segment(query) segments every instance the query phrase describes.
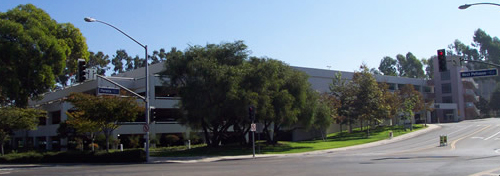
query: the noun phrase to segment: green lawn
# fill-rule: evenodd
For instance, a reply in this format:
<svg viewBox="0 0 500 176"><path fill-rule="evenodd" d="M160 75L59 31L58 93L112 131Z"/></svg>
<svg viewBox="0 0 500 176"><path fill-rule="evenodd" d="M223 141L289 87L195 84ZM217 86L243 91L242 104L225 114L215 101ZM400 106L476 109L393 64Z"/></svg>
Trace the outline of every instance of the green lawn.
<svg viewBox="0 0 500 176"><path fill-rule="evenodd" d="M256 147L256 153L259 154L259 146L260 148L260 154L278 154L297 153L329 149L338 148L362 144L368 143L389 138L389 131L393 131L394 137L411 132L408 130L406 131L400 126L391 127L380 127L370 130L370 137L366 137L366 132L356 129L350 134L346 132L340 133L333 133L328 135L326 141L320 140L322 139L316 140L295 142L281 141L276 145L267 145L263 143L265 141L259 141ZM216 148L211 148L204 145L195 145L188 151L185 146L176 147L151 149L151 156L181 157L194 156L224 156L245 155L252 154L252 150L251 146L242 146L236 145L224 146ZM424 125L413 125L414 131L419 130L424 128Z"/></svg>

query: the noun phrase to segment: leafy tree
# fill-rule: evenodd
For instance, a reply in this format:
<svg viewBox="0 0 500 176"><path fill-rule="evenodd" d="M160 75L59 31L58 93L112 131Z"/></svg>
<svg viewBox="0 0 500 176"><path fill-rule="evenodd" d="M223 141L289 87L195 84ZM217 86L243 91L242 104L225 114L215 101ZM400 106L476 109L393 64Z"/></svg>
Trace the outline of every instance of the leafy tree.
<svg viewBox="0 0 500 176"><path fill-rule="evenodd" d="M166 54L165 49L161 48L159 51L155 50L153 51L153 55L149 56L149 57L151 60L152 61L151 64L154 64L165 61L167 57L167 52Z"/></svg>
<svg viewBox="0 0 500 176"><path fill-rule="evenodd" d="M315 105L317 98L307 97L316 95L309 90L311 84L307 81L308 77L305 73L293 69L289 66L280 61L268 59L251 58L250 63L253 66L243 80L242 85L243 89L247 90L246 94L249 101L256 105L258 114L257 117L260 122L264 123L264 132L267 136L268 143L276 144L281 130L285 127L293 128L298 126L298 123L302 123L307 128L315 122L313 116L316 109L313 107L307 107L308 100L311 105ZM269 131L271 127L274 133L271 137Z"/></svg>
<svg viewBox="0 0 500 176"><path fill-rule="evenodd" d="M308 92L308 99L307 104L305 110L310 109L314 109L313 113L309 116L312 120L311 128L320 131L322 136L323 140L326 140L326 129L333 123L337 116L338 101L328 94L320 94L312 90ZM308 119L306 118L300 118L303 119Z"/></svg>
<svg viewBox="0 0 500 176"><path fill-rule="evenodd" d="M378 111L378 117L394 118L399 114L401 105L401 98L400 100L398 91L395 91L394 93L389 90L389 85L384 83L380 84L379 83L379 88L382 92L382 99L381 103L382 108Z"/></svg>
<svg viewBox="0 0 500 176"><path fill-rule="evenodd" d="M433 60L437 59L437 56L432 56L431 58L427 59L422 59L422 62L425 66L425 77L430 79L434 79L433 78L434 69Z"/></svg>
<svg viewBox="0 0 500 176"><path fill-rule="evenodd" d="M396 69L397 64L397 60L394 59L388 56L387 56L382 59L378 68L383 75L392 76L397 76L397 67Z"/></svg>
<svg viewBox="0 0 500 176"><path fill-rule="evenodd" d="M113 131L120 126L117 122L122 122L133 121L142 112L145 110L139 106L134 98L124 98L113 96L96 96L80 93L71 93L66 101L72 103L76 109L76 111L72 113L74 115L80 113L78 117L85 121L96 123L104 134L106 139L106 150L109 151L109 138Z"/></svg>
<svg viewBox="0 0 500 176"><path fill-rule="evenodd" d="M362 66L362 70L359 72L355 72L353 76L352 81L357 88L356 94L356 98L354 102L354 107L357 112L359 119L360 117L361 128L363 128L363 121L365 120L369 123L367 130L367 137L371 133L369 132L371 124L376 121L381 121L380 117L376 116L382 107L383 103L382 94L374 77L369 71L366 66Z"/></svg>
<svg viewBox="0 0 500 176"><path fill-rule="evenodd" d="M129 56L128 55L125 50L121 49L123 50L118 50L116 51L116 55L114 55L111 61L111 62L114 67L113 71L114 71L113 75L117 75L116 74L122 73L126 70L131 70L133 69L133 65L132 58ZM126 66L124 69L123 62L124 61L126 61Z"/></svg>
<svg viewBox="0 0 500 176"><path fill-rule="evenodd" d="M282 85L278 84L277 89L272 92L272 98L271 102L275 114L271 120L274 125L273 132L274 130L273 144L277 143L277 138L280 132L283 127L290 127L294 125L299 121L299 115L305 107L307 99L307 91L310 84L308 81L308 76L304 73L293 69L286 65L286 70L281 71L280 76L283 76ZM280 81L279 79L275 81Z"/></svg>
<svg viewBox="0 0 500 176"><path fill-rule="evenodd" d="M66 52L66 67L63 72L58 78L57 82L64 86L65 86L69 79L73 75L77 72L77 59L86 59L89 57L89 53L85 39L78 28L74 27L74 25L70 23L65 23L61 24L58 24L60 28L57 32L56 37L61 41L62 39L69 49Z"/></svg>
<svg viewBox="0 0 500 176"><path fill-rule="evenodd" d="M29 98L36 98L41 94L53 88L57 79L63 86L66 82L69 73L74 72L78 58L82 58L86 59L89 55L85 41L79 30L69 23L58 23L50 17L47 13L31 4L21 5L4 13L0 13L0 75L9 75L0 78L0 87L2 87L2 96L6 98L9 102L19 107L26 107Z"/></svg>
<svg viewBox="0 0 500 176"><path fill-rule="evenodd" d="M400 99L401 105L401 111L403 114L403 120L410 120L412 124L414 122L411 120L414 116L414 112L423 111L426 107L426 105L423 99L423 97L421 93L415 90L413 85L409 84L406 84L399 92Z"/></svg>
<svg viewBox="0 0 500 176"><path fill-rule="evenodd" d="M177 51L174 47L166 56L165 69L161 74L170 79L166 82L170 87L179 89L181 100L179 107L187 113L181 120L194 128L203 129L207 143L211 146L218 146L220 142L231 137L227 131L231 126L240 139L249 131L248 106L253 104L257 110L256 118L264 125L264 132L269 143L276 143L281 130L285 127L296 128L306 112L304 110L310 85L306 74L293 69L280 61L266 58L248 58L247 46L240 40L233 43L209 44L204 47L198 46L192 46L184 52ZM272 128L274 136L269 132Z"/></svg>
<svg viewBox="0 0 500 176"><path fill-rule="evenodd" d="M403 77L416 78L424 78L424 75L423 66L420 60L419 60L410 52L408 52L405 57L399 53L396 57L398 62L397 67L399 74L399 76Z"/></svg>
<svg viewBox="0 0 500 176"><path fill-rule="evenodd" d="M90 55L89 60L87 64L88 68L96 68L97 70L97 74L101 75L105 75L105 72L109 69L111 69L108 66L110 62L109 57L109 56L104 54L104 53L100 51L96 53L90 51Z"/></svg>
<svg viewBox="0 0 500 176"><path fill-rule="evenodd" d="M243 62L247 58L248 54L246 47L241 40L234 43L209 44L204 47L198 46L192 46L183 53L177 51L174 47L168 55L165 64L165 69L161 74L169 78L168 85L174 88L178 88L181 99L180 108L188 113L181 120L194 128L203 129L207 143L211 146L218 146L229 128L234 125L247 118L245 115L249 104L243 100L239 90L239 86L241 79Z"/></svg>
<svg viewBox="0 0 500 176"><path fill-rule="evenodd" d="M371 74L376 75L382 75L382 74L379 70L375 68L371 68L369 71Z"/></svg>
<svg viewBox="0 0 500 176"><path fill-rule="evenodd" d="M348 81L344 78L342 76L341 72L337 72L337 73L332 81L329 88L330 89L330 93L334 98L334 99L340 103L337 109L337 115L336 122L341 124L343 123L347 123L349 127L349 133L352 133L352 124L354 124L356 120L357 112L354 108L354 103L355 103L357 87L354 87L352 82Z"/></svg>
<svg viewBox="0 0 500 176"><path fill-rule="evenodd" d="M37 127L40 117L44 117L46 114L46 112L42 110L29 108L25 109L24 108L8 107L0 107L0 140L2 156L4 155L4 145L5 141L7 141L9 137L14 131L19 130L33 130Z"/></svg>
<svg viewBox="0 0 500 176"><path fill-rule="evenodd" d="M473 46L481 48L479 50L479 55L480 53L479 59L485 59L485 61L491 62L496 64L500 64L500 39L496 37L492 37L486 33L486 32L481 29L477 29L479 30L476 30L473 38L474 42ZM474 54L476 53L471 53Z"/></svg>
<svg viewBox="0 0 500 176"><path fill-rule="evenodd" d="M84 117L85 112L81 111L77 111L75 112L67 112L68 119L65 123L73 132L75 136L85 136L91 139L92 152L93 150L94 152L94 144L97 134L100 130L100 128L99 123L90 119Z"/></svg>
<svg viewBox="0 0 500 176"><path fill-rule="evenodd" d="M476 103L477 108L480 110L481 114L486 116L489 117L489 115L491 108L489 104L489 101L481 96L480 95L479 101L480 102Z"/></svg>
<svg viewBox="0 0 500 176"><path fill-rule="evenodd" d="M500 110L500 87L498 84L495 89L490 98L490 102L489 103L491 110L498 111Z"/></svg>

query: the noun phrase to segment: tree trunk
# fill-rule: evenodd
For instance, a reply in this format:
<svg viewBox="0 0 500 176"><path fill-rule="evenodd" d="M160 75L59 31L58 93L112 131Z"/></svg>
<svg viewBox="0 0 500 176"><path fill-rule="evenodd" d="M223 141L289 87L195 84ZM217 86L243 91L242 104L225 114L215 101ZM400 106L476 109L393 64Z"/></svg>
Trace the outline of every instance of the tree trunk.
<svg viewBox="0 0 500 176"><path fill-rule="evenodd" d="M95 134L93 133L91 133L91 137L92 141L91 144L91 148L93 152L95 151L94 146ZM83 146L83 141L82 144ZM83 147L82 148L83 150Z"/></svg>
<svg viewBox="0 0 500 176"><path fill-rule="evenodd" d="M370 129L372 124L371 123L371 119L368 123L367 128L367 137L371 136L370 135Z"/></svg>
<svg viewBox="0 0 500 176"><path fill-rule="evenodd" d="M2 140L1 143L1 156L4 156L4 145Z"/></svg>
<svg viewBox="0 0 500 176"><path fill-rule="evenodd" d="M202 120L202 127L204 132L205 138L205 142L206 142L208 146L212 146L211 145L210 135L209 135L207 127L205 122Z"/></svg>
<svg viewBox="0 0 500 176"><path fill-rule="evenodd" d="M352 124L350 118L348 118L349 131L347 132L352 133Z"/></svg>
<svg viewBox="0 0 500 176"><path fill-rule="evenodd" d="M269 124L265 122L264 123L264 128L263 130L265 135L267 139L266 140L268 144L271 144L272 143L271 139L271 135L268 128L269 128L270 122Z"/></svg>
<svg viewBox="0 0 500 176"><path fill-rule="evenodd" d="M279 129L279 125L275 124L274 127L274 132L273 130L274 135L273 136L272 143L273 145L277 144L278 141L277 140L278 135L280 127Z"/></svg>
<svg viewBox="0 0 500 176"><path fill-rule="evenodd" d="M360 126L362 132L363 130L363 119L360 119Z"/></svg>
<svg viewBox="0 0 500 176"><path fill-rule="evenodd" d="M106 152L109 153L109 137L110 133L109 135L109 130L106 130L105 134L106 142Z"/></svg>

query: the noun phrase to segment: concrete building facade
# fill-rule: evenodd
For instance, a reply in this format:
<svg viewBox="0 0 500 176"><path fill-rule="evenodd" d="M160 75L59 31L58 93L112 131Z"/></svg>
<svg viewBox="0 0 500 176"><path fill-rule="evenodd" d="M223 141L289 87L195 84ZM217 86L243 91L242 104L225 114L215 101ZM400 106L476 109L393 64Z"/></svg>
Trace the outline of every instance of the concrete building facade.
<svg viewBox="0 0 500 176"><path fill-rule="evenodd" d="M64 149L67 144L67 140L58 137L57 130L59 123L67 120L66 112L71 111L72 105L63 99L73 92L83 92L97 95L102 94L106 94L106 90L115 90L120 88L103 79L97 78L56 91L46 93L42 100L30 102L30 106L37 107L47 110L49 117L41 121L37 130L29 131L19 131L13 136L12 147L22 147L26 145L30 145L37 149L55 150ZM163 70L163 63L154 64L149 67L150 71L150 106L155 109L156 117L150 124L150 133L154 135L176 134L188 138L190 133L195 131L177 121L181 113L176 106L181 98L177 96L176 90L168 90L163 85L164 80L156 75ZM453 103L469 100L468 97L460 96L456 99L452 98L451 103L443 103L449 100L443 101L443 97L463 93L471 89L469 84L466 89L454 87L464 87L459 85L453 85L452 93L443 92L443 84L451 84L452 80L458 79L457 72L451 72L449 80L443 79L439 82L422 79L407 78L390 76L375 75L377 82L387 83L390 90L397 90L406 84L410 84L414 85L415 89L422 93L426 99L436 99L441 108L456 105L453 120L463 120L463 117L469 107L465 103ZM320 92L327 92L334 76L338 71L298 67L292 67L308 74L312 88ZM144 95L145 83L144 68L140 68L135 70L123 73L110 78L116 82L139 94ZM144 120L144 116L135 122L123 122L119 128L113 132L113 136L137 134L145 134L143 130ZM417 112L415 117L414 122L418 123L429 122L437 122L437 119L442 119L441 123L448 120L441 116L450 112L447 111L430 114L430 112ZM293 133L293 140L300 140L310 138L310 134L299 130ZM354 73L352 72L341 72L343 78L351 79ZM338 130L337 125L332 125L330 132ZM123 90L118 90L120 95L127 95ZM438 91L434 95L434 85ZM138 103L144 103L139 98ZM442 78L441 74L436 77Z"/></svg>
<svg viewBox="0 0 500 176"><path fill-rule="evenodd" d="M455 122L463 120L472 119L477 117L481 114L475 105L479 100L479 96L476 95L476 92L479 88L477 83L471 78L461 78L460 72L464 71L468 71L467 67L451 62L447 62L447 71L441 72L437 69L438 62L436 58L433 62L435 68L433 80L428 83L435 87L435 104L434 106L435 110L432 115L434 117L431 122L435 123L444 122ZM459 56L448 56L447 59L452 60L457 60Z"/></svg>

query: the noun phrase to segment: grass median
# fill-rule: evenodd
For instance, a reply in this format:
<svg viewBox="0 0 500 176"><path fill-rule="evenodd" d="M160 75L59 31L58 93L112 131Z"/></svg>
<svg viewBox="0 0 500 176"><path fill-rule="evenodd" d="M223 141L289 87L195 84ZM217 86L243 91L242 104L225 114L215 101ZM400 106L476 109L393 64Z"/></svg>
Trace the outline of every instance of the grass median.
<svg viewBox="0 0 500 176"><path fill-rule="evenodd" d="M346 147L368 143L383 140L389 138L389 131L393 132L394 137L419 130L425 128L424 125L418 124L413 126L413 131L406 130L401 126L389 126L379 127L370 130L370 136L366 137L366 131L362 131L359 129L355 129L352 133L342 132L329 134L325 140L320 139L316 140L302 141L297 142L281 141L275 145L268 145L264 143L266 141L258 141L256 145L256 154L279 154L298 153ZM205 156L226 156L247 155L252 154L252 146L227 145L215 148L204 145L194 145L189 151L185 146L151 149L151 156L162 157L182 157Z"/></svg>

